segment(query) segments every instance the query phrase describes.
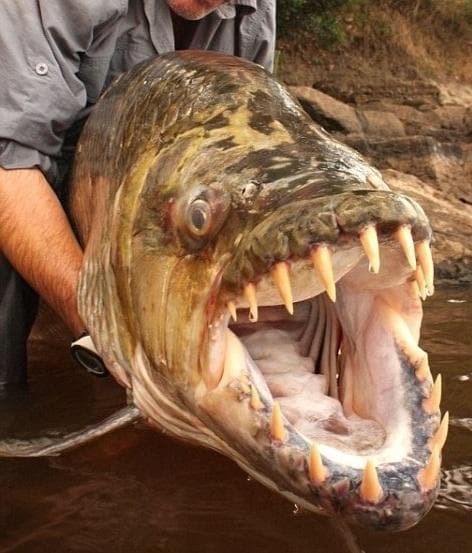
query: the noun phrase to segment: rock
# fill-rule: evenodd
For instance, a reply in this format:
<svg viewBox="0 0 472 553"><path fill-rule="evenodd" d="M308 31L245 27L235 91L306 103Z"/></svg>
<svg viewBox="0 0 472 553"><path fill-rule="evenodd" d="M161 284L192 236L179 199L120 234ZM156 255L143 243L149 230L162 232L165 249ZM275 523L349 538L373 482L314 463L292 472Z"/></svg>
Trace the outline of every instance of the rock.
<svg viewBox="0 0 472 553"><path fill-rule="evenodd" d="M423 206L432 223L435 239L433 247L440 282L472 284L472 86L438 85L431 82L402 82L391 89L387 86L382 90L369 88L368 83L357 87L357 95L349 98L355 105L350 106L320 91L306 87L291 87L313 119L332 133L334 137L356 149L381 170L388 184L414 198ZM336 96L345 98L336 90Z"/></svg>
<svg viewBox="0 0 472 553"><path fill-rule="evenodd" d="M467 83L450 81L446 83L437 84L439 92L439 101L442 106L451 105L467 107L472 106L472 86Z"/></svg>
<svg viewBox="0 0 472 553"><path fill-rule="evenodd" d="M362 127L357 115L356 110L324 93L309 87L290 87L291 91L299 100L307 112L314 120L328 131L339 131L349 133L362 133Z"/></svg>
<svg viewBox="0 0 472 553"><path fill-rule="evenodd" d="M471 184L472 160L467 162L468 156L472 154L467 154L465 146L457 143L442 143L429 136L409 136L386 139L367 139L358 135L351 135L344 138L338 136L336 137L362 153L375 165L382 169L392 168L401 172L411 174L425 181L446 193L454 195L458 198L471 196Z"/></svg>
<svg viewBox="0 0 472 553"><path fill-rule="evenodd" d="M398 117L392 113L386 111L368 110L363 111L358 111L358 113L364 133L370 137L381 137L386 138L404 136L405 132L404 126Z"/></svg>
<svg viewBox="0 0 472 553"><path fill-rule="evenodd" d="M433 111L438 118L441 128L453 132L455 136L463 136L472 135L472 109L468 107L448 105L446 106L442 106Z"/></svg>
<svg viewBox="0 0 472 553"><path fill-rule="evenodd" d="M366 134L373 137L396 137L405 135L405 129L400 119L388 111L372 110L359 111L324 93L310 87L290 87L291 91L298 99L311 117L328 131L333 132L340 132L350 134Z"/></svg>
<svg viewBox="0 0 472 553"><path fill-rule="evenodd" d="M441 120L438 114L436 114L434 110L426 111L421 111L408 105L388 104L380 103L380 107L386 111L389 111L397 116L403 124L407 135L418 135L422 134L430 136L437 136L441 128Z"/></svg>
<svg viewBox="0 0 472 553"><path fill-rule="evenodd" d="M472 143L463 146L464 156L463 169L465 178L468 185L467 189L459 196L460 200L472 206Z"/></svg>
<svg viewBox="0 0 472 553"><path fill-rule="evenodd" d="M398 104L410 106L414 108L433 109L440 104L441 92L445 94L443 87L432 81L419 79L412 76L411 80L402 80L397 77L393 78L387 77L373 81L367 78L363 79L357 75L347 79L342 68L339 68L340 79L334 75L329 79L317 80L313 83L315 88L339 99L365 109L371 109L371 104L381 100L390 100Z"/></svg>
<svg viewBox="0 0 472 553"><path fill-rule="evenodd" d="M362 111L358 109L357 112L363 126L364 132L373 136L383 136L423 135L430 136L443 141L459 140L472 134L472 106L451 105L437 106L432 109L422 110L406 105L401 105L388 101L380 100L369 105L369 110ZM387 135L383 134L381 127L380 132L376 131L377 121L381 116L375 114L379 112L387 112L385 118L393 130ZM368 123L374 126L369 132ZM397 125L399 120L402 128Z"/></svg>

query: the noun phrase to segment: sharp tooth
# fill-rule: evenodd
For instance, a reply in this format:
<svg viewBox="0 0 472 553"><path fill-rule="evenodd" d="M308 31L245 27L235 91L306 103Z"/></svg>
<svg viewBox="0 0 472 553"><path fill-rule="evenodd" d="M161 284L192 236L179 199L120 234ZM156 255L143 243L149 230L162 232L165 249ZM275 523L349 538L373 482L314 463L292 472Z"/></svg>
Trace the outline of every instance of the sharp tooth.
<svg viewBox="0 0 472 553"><path fill-rule="evenodd" d="M437 431L431 440L429 444L431 451L436 447L440 450L443 448L447 438L448 433L449 421L449 412L446 412L439 427Z"/></svg>
<svg viewBox="0 0 472 553"><path fill-rule="evenodd" d="M238 321L237 320L237 315L236 306L234 302L233 301L229 301L227 304L227 307L230 314L234 322Z"/></svg>
<svg viewBox="0 0 472 553"><path fill-rule="evenodd" d="M420 265L418 265L415 275L416 275L416 281L418 285L420 296L421 297L423 301L425 301L427 296L426 288L426 284L424 276L423 271Z"/></svg>
<svg viewBox="0 0 472 553"><path fill-rule="evenodd" d="M432 414L438 411L439 409L441 399L442 387L442 383L441 374L438 374L436 380L433 385L430 396L423 401L423 408L428 414Z"/></svg>
<svg viewBox="0 0 472 553"><path fill-rule="evenodd" d="M410 281L410 288L411 296L414 298L412 299L422 298L418 283L417 282L416 280L412 280L414 281Z"/></svg>
<svg viewBox="0 0 472 553"><path fill-rule="evenodd" d="M416 244L416 252L418 260L423 272L426 284L428 296L434 294L434 268L432 256L428 240L424 240Z"/></svg>
<svg viewBox="0 0 472 553"><path fill-rule="evenodd" d="M430 370L428 357L427 353L424 353L424 355L416 371L416 376L418 380L423 381L427 379L432 379L431 371Z"/></svg>
<svg viewBox="0 0 472 553"><path fill-rule="evenodd" d="M281 411L280 406L278 402L274 402L273 406L271 424L271 434L274 440L285 441L286 435L286 431L284 427L282 414Z"/></svg>
<svg viewBox="0 0 472 553"><path fill-rule="evenodd" d="M201 358L201 372L203 380L207 389L212 390L218 386L223 376L228 359L232 357L230 353L231 349L231 345L228 334L232 334L230 331L226 330L224 334L218 334L214 336L218 338L221 336L221 342L215 342L211 349L208 351L208 355ZM210 341L212 338L211 333L214 329L209 327L210 333ZM232 336L237 340L234 335Z"/></svg>
<svg viewBox="0 0 472 553"><path fill-rule="evenodd" d="M378 273L380 268L380 256L377 232L374 226L369 226L360 232L359 237L365 252L369 261L369 270L374 273Z"/></svg>
<svg viewBox="0 0 472 553"><path fill-rule="evenodd" d="M319 450L315 440L313 440L311 445L309 459L309 476L311 481L317 485L321 485L325 481L329 474L327 469L323 464Z"/></svg>
<svg viewBox="0 0 472 553"><path fill-rule="evenodd" d="M438 480L440 468L440 451L438 447L434 447L429 460L425 467L419 471L418 476L418 481L423 491L425 492L435 488Z"/></svg>
<svg viewBox="0 0 472 553"><path fill-rule="evenodd" d="M241 391L245 394L249 395L251 392L251 388L246 374L242 373L240 377L240 385Z"/></svg>
<svg viewBox="0 0 472 553"><path fill-rule="evenodd" d="M226 332L226 346L224 366L224 372L227 374L229 378L240 377L242 371L246 364L246 358L244 349L240 341L232 331L228 330Z"/></svg>
<svg viewBox="0 0 472 553"><path fill-rule="evenodd" d="M398 241L402 249L411 268L414 270L416 269L416 263L415 248L414 243L411 232L411 227L408 225L401 225L395 233L395 237Z"/></svg>
<svg viewBox="0 0 472 553"><path fill-rule="evenodd" d="M288 264L285 262L276 263L272 269L272 277L278 291L288 312L293 316L293 299L290 280Z"/></svg>
<svg viewBox="0 0 472 553"><path fill-rule="evenodd" d="M311 256L314 267L318 274L326 290L328 296L334 303L336 300L336 291L330 249L326 246L318 246L312 251Z"/></svg>
<svg viewBox="0 0 472 553"><path fill-rule="evenodd" d="M248 283L244 288L244 295L249 305L250 319L253 322L257 322L258 318L258 308L256 296L256 286L252 283Z"/></svg>
<svg viewBox="0 0 472 553"><path fill-rule="evenodd" d="M250 404L253 409L257 411L263 409L264 405L260 399L259 393L254 385L252 385L251 388L251 393Z"/></svg>
<svg viewBox="0 0 472 553"><path fill-rule="evenodd" d="M366 464L364 471L362 482L360 488L360 494L363 499L368 502L373 503L378 503L381 499L383 495L383 491L378 478L377 471L373 462L370 458Z"/></svg>

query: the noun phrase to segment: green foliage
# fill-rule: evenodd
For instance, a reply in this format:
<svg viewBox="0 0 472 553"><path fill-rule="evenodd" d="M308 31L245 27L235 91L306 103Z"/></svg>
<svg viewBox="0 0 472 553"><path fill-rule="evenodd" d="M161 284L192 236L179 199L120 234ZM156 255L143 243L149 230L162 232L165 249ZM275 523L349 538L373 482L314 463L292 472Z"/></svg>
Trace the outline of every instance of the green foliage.
<svg viewBox="0 0 472 553"><path fill-rule="evenodd" d="M307 32L317 38L321 46L328 49L333 47L342 42L344 35L342 23L336 11L340 8L352 2L352 0L277 0L277 6L278 14L277 18L278 24L278 32L279 36L292 36L300 31Z"/></svg>
<svg viewBox="0 0 472 553"><path fill-rule="evenodd" d="M472 0L277 0L277 10L278 36L283 37L294 37L300 32L308 33L314 37L322 48L330 49L344 42L347 36L342 16L351 13L354 17L354 21L359 27L375 25L375 21L371 20L370 13L372 8L384 6L401 13L409 19L423 22L433 28L462 35L472 31ZM388 34L388 30L384 30L383 34Z"/></svg>

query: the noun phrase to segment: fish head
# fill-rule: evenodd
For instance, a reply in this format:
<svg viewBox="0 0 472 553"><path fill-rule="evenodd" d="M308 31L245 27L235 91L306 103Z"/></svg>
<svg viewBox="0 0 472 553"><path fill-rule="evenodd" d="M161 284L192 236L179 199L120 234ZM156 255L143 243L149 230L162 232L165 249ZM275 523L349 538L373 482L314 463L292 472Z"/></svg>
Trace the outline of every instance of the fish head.
<svg viewBox="0 0 472 553"><path fill-rule="evenodd" d="M151 423L179 438L210 447L232 458L254 478L307 509L375 529L396 530L411 527L431 508L438 489L440 458L447 431L447 418L439 425L440 377L433 383L426 354L418 345L422 314L421 298L433 292L433 271L430 251L431 229L423 210L411 199L388 189L380 174L355 152L331 138L310 120L282 85L257 66L244 61L208 53L183 52L146 63L119 80L105 96L85 128L76 166L76 183L94 181L95 206L79 288L79 309L112 374L131 391L134 402ZM103 129L108 134L101 151L99 144Z"/></svg>

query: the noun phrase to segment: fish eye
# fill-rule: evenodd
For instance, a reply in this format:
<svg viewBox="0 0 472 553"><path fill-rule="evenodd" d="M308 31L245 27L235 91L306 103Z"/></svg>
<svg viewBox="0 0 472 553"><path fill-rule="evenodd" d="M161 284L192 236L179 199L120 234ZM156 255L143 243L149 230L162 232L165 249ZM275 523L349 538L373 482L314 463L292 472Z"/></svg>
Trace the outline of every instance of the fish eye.
<svg viewBox="0 0 472 553"><path fill-rule="evenodd" d="M210 205L203 199L200 198L193 201L189 206L187 212L187 224L188 228L193 235L200 236L204 236L209 231L212 217Z"/></svg>

